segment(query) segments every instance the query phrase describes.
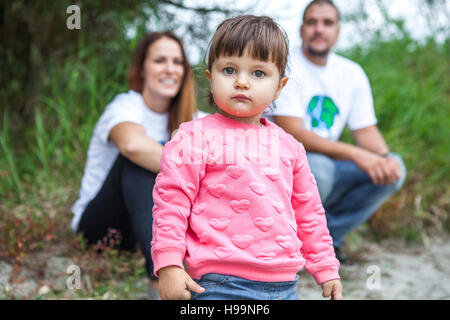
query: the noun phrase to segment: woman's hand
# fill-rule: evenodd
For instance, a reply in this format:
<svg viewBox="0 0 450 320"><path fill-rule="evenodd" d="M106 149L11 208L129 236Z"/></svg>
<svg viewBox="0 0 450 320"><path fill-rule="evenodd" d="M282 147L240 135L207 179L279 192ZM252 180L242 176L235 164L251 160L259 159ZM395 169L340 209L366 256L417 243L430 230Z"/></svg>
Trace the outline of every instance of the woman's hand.
<svg viewBox="0 0 450 320"><path fill-rule="evenodd" d="M342 298L342 293L343 289L340 279L335 279L337 280L332 280L325 282L321 284L323 292L322 295L325 298L331 297L332 300L341 300Z"/></svg>
<svg viewBox="0 0 450 320"><path fill-rule="evenodd" d="M189 300L191 296L190 290L198 293L202 293L205 289L201 287L182 269L178 267L174 266L169 266L164 268L163 268L158 271L159 278L158 289L159 294L162 300Z"/></svg>

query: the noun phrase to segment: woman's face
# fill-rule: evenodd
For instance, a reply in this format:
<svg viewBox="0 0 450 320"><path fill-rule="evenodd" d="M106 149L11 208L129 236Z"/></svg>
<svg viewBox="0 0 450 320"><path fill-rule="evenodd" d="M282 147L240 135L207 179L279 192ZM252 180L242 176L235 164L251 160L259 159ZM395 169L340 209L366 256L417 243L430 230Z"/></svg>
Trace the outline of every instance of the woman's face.
<svg viewBox="0 0 450 320"><path fill-rule="evenodd" d="M182 50L177 42L169 38L164 37L154 42L147 50L146 58L144 62L143 74L142 75L144 79L143 90L147 91L151 98L156 99L166 98L167 99L171 99L176 96L180 89L185 70L184 69Z"/></svg>

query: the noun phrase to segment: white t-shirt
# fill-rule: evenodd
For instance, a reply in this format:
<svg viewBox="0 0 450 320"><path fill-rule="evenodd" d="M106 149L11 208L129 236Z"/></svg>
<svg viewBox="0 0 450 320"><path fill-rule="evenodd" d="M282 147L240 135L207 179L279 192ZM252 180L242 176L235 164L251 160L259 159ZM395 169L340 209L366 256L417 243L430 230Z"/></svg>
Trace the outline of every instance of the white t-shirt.
<svg viewBox="0 0 450 320"><path fill-rule="evenodd" d="M74 214L71 224L72 230L76 231L82 214L88 204L97 194L100 190L113 164L119 153L118 148L108 139L110 131L114 126L122 122L133 122L142 125L145 129L146 135L164 145L170 138L167 128L169 113L156 113L147 107L140 93L132 90L127 93L123 93L119 94L106 106L105 110L99 119L94 129L93 135L91 139L87 154L87 159L83 177L81 181L81 187L78 199L72 207L72 211ZM200 118L208 114L200 111L193 118Z"/></svg>
<svg viewBox="0 0 450 320"><path fill-rule="evenodd" d="M329 54L327 64L323 66L319 66L312 63L305 57L300 47L290 51L290 60L288 65L289 81L275 102L275 109L265 111L264 116L278 115L283 116L290 116L302 118L304 128L310 130L323 137L337 142L346 124L351 131L364 128L377 123L369 81L363 69L356 63L334 53Z"/></svg>

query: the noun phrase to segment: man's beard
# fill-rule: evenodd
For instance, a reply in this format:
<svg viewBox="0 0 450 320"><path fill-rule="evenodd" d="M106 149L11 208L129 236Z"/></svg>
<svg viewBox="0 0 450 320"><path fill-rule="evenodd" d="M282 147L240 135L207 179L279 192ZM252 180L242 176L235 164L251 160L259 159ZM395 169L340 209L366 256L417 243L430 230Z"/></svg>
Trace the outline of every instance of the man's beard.
<svg viewBox="0 0 450 320"><path fill-rule="evenodd" d="M308 46L307 45L306 50L311 56L322 57L324 57L328 55L331 49L332 48L328 48L324 50L319 51L312 48Z"/></svg>

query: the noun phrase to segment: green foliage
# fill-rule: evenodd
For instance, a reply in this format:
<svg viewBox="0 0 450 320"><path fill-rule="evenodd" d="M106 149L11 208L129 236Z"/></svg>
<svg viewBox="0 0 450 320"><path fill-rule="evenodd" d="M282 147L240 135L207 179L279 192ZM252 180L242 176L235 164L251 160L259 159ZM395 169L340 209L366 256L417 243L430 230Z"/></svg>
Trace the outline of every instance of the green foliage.
<svg viewBox="0 0 450 320"><path fill-rule="evenodd" d="M434 41L430 40L423 44L405 38L386 42L374 42L367 49L355 48L348 52L347 56L361 64L367 73L371 82L375 105L380 128L392 150L397 151L405 157L410 173L416 173L425 179L421 183L432 184L448 181L450 177L450 169L448 160L449 146L445 141L450 126L449 109L449 93L448 88L450 81L449 41L443 45L437 45ZM410 174L409 180L415 176Z"/></svg>
<svg viewBox="0 0 450 320"><path fill-rule="evenodd" d="M372 219L372 225L377 232L383 235L394 235L409 239L420 235L419 230L430 227L440 230L448 228L448 213L450 190L448 183L450 176L450 165L448 161L450 146L446 141L450 126L449 112L450 108L448 87L450 82L449 40L441 45L430 39L422 43L405 38L386 41L373 41L367 48L355 47L343 54L361 65L367 73L371 83L379 127L391 150L401 154L408 170L407 179L403 188L397 196L384 206L382 211ZM351 141L351 134L346 130L344 137L346 141Z"/></svg>

